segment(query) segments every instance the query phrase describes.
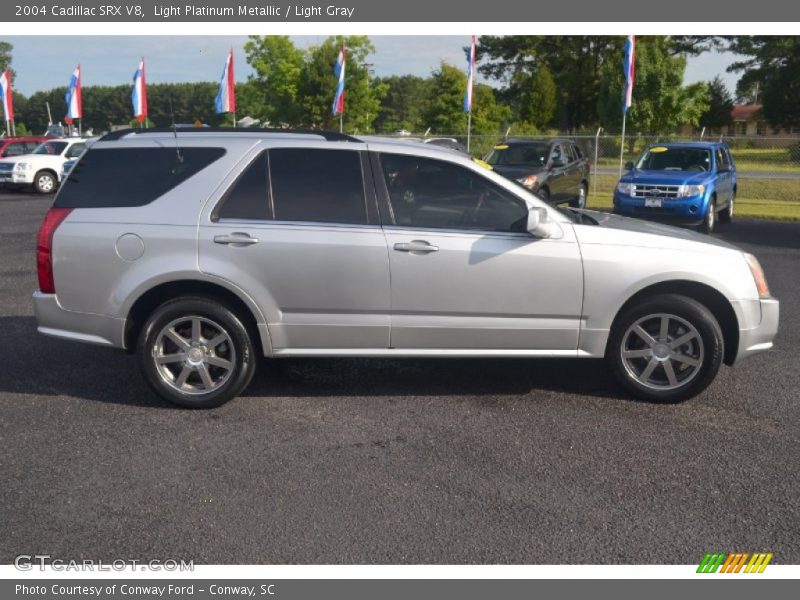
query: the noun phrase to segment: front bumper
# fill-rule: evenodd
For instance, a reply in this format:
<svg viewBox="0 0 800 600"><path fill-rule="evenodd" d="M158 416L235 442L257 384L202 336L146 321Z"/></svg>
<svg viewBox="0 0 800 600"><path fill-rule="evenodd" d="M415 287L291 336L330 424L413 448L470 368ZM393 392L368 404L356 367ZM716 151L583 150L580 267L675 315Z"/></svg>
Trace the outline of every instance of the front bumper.
<svg viewBox="0 0 800 600"><path fill-rule="evenodd" d="M625 195L615 190L613 202L615 213L625 216L659 221L667 223L689 225L699 225L703 221L707 207L707 200L702 196L679 198L667 198L661 199L661 206L656 207L646 206L646 199Z"/></svg>
<svg viewBox="0 0 800 600"><path fill-rule="evenodd" d="M31 172L21 171L23 172L11 172L9 173L5 172L0 175L0 183L7 184L25 185L33 183L33 173Z"/></svg>
<svg viewBox="0 0 800 600"><path fill-rule="evenodd" d="M45 335L87 343L120 348L124 348L124 332L125 320L97 314L69 311L62 308L58 302L56 295L34 292L33 297L35 314L39 332Z"/></svg>
<svg viewBox="0 0 800 600"><path fill-rule="evenodd" d="M744 358L772 348L774 338L777 334L779 321L779 301L774 298L765 298L760 300L760 307L761 319L758 325L745 329L740 329L738 350L734 364Z"/></svg>

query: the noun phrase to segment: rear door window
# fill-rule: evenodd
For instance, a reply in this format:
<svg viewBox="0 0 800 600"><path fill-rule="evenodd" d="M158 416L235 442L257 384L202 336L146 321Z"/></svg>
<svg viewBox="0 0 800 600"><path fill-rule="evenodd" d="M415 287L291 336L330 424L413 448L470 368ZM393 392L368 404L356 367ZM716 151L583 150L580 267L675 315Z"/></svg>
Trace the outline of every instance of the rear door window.
<svg viewBox="0 0 800 600"><path fill-rule="evenodd" d="M338 150L299 148L282 148L269 150L269 162L274 219L278 221L298 221L359 224L367 224L367 212L360 153L352 150Z"/></svg>
<svg viewBox="0 0 800 600"><path fill-rule="evenodd" d="M212 220L225 219L266 220L271 218L271 212L269 202L268 152L263 152L244 170L221 201L212 215Z"/></svg>
<svg viewBox="0 0 800 600"><path fill-rule="evenodd" d="M224 148L204 147L175 148L161 147L137 148L89 149L71 170L56 198L54 206L60 208L90 208L143 206L152 202L199 172L224 155Z"/></svg>

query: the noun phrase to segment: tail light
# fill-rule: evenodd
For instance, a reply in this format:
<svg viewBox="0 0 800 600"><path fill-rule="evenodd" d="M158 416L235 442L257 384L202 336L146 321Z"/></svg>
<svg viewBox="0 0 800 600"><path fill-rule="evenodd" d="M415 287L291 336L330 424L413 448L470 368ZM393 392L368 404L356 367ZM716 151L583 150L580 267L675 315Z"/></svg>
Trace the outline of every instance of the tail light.
<svg viewBox="0 0 800 600"><path fill-rule="evenodd" d="M51 208L46 214L38 232L37 241L37 269L40 292L48 294L54 294L55 290L52 259L52 249L54 233L58 227L72 211L72 208Z"/></svg>

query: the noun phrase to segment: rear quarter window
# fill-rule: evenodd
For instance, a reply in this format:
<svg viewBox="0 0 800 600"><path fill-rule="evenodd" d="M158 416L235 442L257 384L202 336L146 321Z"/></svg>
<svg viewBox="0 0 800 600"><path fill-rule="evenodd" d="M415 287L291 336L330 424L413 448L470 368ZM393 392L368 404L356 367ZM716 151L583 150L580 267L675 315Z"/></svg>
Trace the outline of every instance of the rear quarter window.
<svg viewBox="0 0 800 600"><path fill-rule="evenodd" d="M56 197L54 208L96 208L145 206L190 178L223 156L225 152L224 148L202 147L181 148L179 153L173 148L150 148L89 149L71 171Z"/></svg>

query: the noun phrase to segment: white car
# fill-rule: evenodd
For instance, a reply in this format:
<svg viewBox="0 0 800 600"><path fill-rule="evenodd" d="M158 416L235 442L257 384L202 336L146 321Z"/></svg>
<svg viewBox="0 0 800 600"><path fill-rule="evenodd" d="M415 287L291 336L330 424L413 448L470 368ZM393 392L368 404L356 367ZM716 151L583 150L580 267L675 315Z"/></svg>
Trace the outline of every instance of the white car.
<svg viewBox="0 0 800 600"><path fill-rule="evenodd" d="M30 154L0 159L0 182L11 188L17 188L31 186L39 193L46 194L55 192L60 183L63 163L68 160L79 157L86 148L86 138L56 138L42 143Z"/></svg>

